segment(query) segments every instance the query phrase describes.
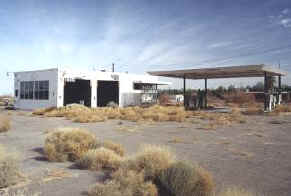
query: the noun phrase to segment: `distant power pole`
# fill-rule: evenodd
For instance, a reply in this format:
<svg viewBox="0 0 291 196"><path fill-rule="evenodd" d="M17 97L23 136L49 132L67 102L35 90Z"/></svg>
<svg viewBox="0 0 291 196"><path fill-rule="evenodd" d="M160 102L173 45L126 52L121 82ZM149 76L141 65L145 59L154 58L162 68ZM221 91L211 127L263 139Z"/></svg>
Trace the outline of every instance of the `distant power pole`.
<svg viewBox="0 0 291 196"><path fill-rule="evenodd" d="M278 64L280 70L280 59L279 61L279 66Z"/></svg>
<svg viewBox="0 0 291 196"><path fill-rule="evenodd" d="M115 66L113 62L112 64L112 72L116 71L115 70Z"/></svg>

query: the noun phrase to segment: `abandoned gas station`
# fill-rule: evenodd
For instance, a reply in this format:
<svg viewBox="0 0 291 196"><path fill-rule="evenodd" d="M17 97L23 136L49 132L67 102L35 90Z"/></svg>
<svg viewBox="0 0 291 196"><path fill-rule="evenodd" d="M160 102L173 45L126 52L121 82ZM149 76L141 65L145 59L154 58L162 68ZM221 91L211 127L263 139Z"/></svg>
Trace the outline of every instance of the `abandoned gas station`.
<svg viewBox="0 0 291 196"><path fill-rule="evenodd" d="M186 79L196 80L203 79L205 82L205 90L199 93L202 101L197 105L194 104L194 108L207 108L207 83L209 79L237 78L264 77L264 111L270 111L278 105L280 105L282 100L282 91L281 80L282 76L286 76L287 73L279 69L268 66L262 64L260 65L247 65L239 66L219 67L213 68L191 69L176 70L164 71L155 71L147 72L151 75L155 76L159 76L173 78L179 78L183 79L184 106L187 108L191 106L191 98L186 97ZM274 77L278 79L278 86L275 91L271 86L272 81Z"/></svg>

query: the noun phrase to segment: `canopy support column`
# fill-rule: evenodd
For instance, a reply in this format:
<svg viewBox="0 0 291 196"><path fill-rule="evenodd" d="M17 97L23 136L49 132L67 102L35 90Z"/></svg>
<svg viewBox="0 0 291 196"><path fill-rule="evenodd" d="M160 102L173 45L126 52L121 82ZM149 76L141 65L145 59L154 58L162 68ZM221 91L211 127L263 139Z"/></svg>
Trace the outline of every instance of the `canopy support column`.
<svg viewBox="0 0 291 196"><path fill-rule="evenodd" d="M267 101L267 91L268 93L267 88L267 72L265 72L264 75L264 109L266 112L268 108Z"/></svg>
<svg viewBox="0 0 291 196"><path fill-rule="evenodd" d="M205 78L205 106L203 107L207 108L208 107L207 98L207 94L208 90L207 85L207 78Z"/></svg>
<svg viewBox="0 0 291 196"><path fill-rule="evenodd" d="M281 103L282 95L281 94L282 90L281 81L281 75L279 75L278 78L278 97L277 102L279 103L276 103L280 105Z"/></svg>
<svg viewBox="0 0 291 196"><path fill-rule="evenodd" d="M183 90L184 102L184 106L186 109L186 101L187 103L186 96L186 77L184 74L183 81Z"/></svg>

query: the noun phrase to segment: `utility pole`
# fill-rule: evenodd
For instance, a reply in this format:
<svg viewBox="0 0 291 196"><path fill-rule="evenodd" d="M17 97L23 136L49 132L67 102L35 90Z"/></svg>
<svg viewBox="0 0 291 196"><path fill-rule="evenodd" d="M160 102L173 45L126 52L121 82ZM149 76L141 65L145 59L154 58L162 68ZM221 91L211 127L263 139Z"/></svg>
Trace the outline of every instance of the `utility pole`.
<svg viewBox="0 0 291 196"><path fill-rule="evenodd" d="M115 70L115 66L113 62L112 64L112 72L116 71Z"/></svg>

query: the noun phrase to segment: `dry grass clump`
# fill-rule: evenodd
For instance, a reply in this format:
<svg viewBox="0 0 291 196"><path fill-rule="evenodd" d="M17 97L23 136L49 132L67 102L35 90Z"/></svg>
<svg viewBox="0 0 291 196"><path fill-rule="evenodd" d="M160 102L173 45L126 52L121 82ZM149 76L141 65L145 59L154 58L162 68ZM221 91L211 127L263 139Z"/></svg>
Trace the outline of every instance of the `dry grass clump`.
<svg viewBox="0 0 291 196"><path fill-rule="evenodd" d="M230 125L234 123L241 123L245 122L245 120L239 109L235 108L232 108L232 111L228 113L206 112L208 111L195 111L192 113L192 117L204 120L208 120L209 122L207 125L207 129L210 128L215 128L219 126L226 126Z"/></svg>
<svg viewBox="0 0 291 196"><path fill-rule="evenodd" d="M105 140L102 144L103 147L107 149L109 149L113 151L117 154L121 156L121 157L124 156L125 152L125 150L123 146L121 144L115 143L114 142L109 140Z"/></svg>
<svg viewBox="0 0 291 196"><path fill-rule="evenodd" d="M104 116L97 115L92 113L86 113L88 114L82 115L82 114L74 118L73 119L74 122L85 123L101 122L103 122L107 120L108 119Z"/></svg>
<svg viewBox="0 0 291 196"><path fill-rule="evenodd" d="M135 170L139 172L144 172L146 180L150 180L155 179L158 174L163 170L169 168L176 160L176 158L174 154L168 148L164 146L150 145L144 145L135 156L135 157L131 159L126 163L128 168L131 169Z"/></svg>
<svg viewBox="0 0 291 196"><path fill-rule="evenodd" d="M4 115L0 115L0 133L3 132L7 132L11 127L11 121L9 117Z"/></svg>
<svg viewBox="0 0 291 196"><path fill-rule="evenodd" d="M3 147L3 146L0 145L0 188L4 188L15 184L18 182L20 175L19 177L20 172L19 167L19 162L16 154L11 154L7 153Z"/></svg>
<svg viewBox="0 0 291 196"><path fill-rule="evenodd" d="M291 104L281 104L283 105L279 105L274 109L273 113L279 114L282 113L286 113L291 112Z"/></svg>
<svg viewBox="0 0 291 196"><path fill-rule="evenodd" d="M151 107L146 110L149 113L144 112L143 117L145 119L149 118L154 121L172 121L181 122L185 121L188 116L188 114L185 110L184 107L174 106L163 107L158 105ZM145 115L147 114L148 116Z"/></svg>
<svg viewBox="0 0 291 196"><path fill-rule="evenodd" d="M56 108L50 111L45 113L44 115L48 117L65 117L72 120L76 118L77 117L82 116L86 116L88 117L93 114L93 113L90 108L87 107L83 105L77 104L72 104L64 107L58 108Z"/></svg>
<svg viewBox="0 0 291 196"><path fill-rule="evenodd" d="M47 113L52 111L56 109L55 107L50 107L46 108L42 108L36 109L36 110L32 112L32 114L37 115L45 115Z"/></svg>
<svg viewBox="0 0 291 196"><path fill-rule="evenodd" d="M228 188L224 191L218 194L218 196L260 196L257 194L255 194L246 190L240 188L234 187L230 188Z"/></svg>
<svg viewBox="0 0 291 196"><path fill-rule="evenodd" d="M261 109L263 108L256 105L249 105L246 109L246 110L242 112L244 115L260 115L264 113L263 109Z"/></svg>
<svg viewBox="0 0 291 196"><path fill-rule="evenodd" d="M131 170L118 169L112 176L112 180L109 181L104 184L96 184L89 192L89 196L144 196L158 196L158 192L156 186L151 182L145 182L144 179L143 173L139 173L135 171Z"/></svg>
<svg viewBox="0 0 291 196"><path fill-rule="evenodd" d="M76 164L81 168L83 169L98 170L102 169L113 170L117 170L120 166L123 160L123 158L121 157L113 151L112 150L101 147L101 148L89 150L89 151L83 154Z"/></svg>
<svg viewBox="0 0 291 196"><path fill-rule="evenodd" d="M89 150L100 146L100 144L94 135L88 131L80 128L59 128L49 133L45 141L44 152L49 161L66 161L68 160L71 161L77 160L85 153Z"/></svg>
<svg viewBox="0 0 291 196"><path fill-rule="evenodd" d="M171 196L193 196L191 195L200 196L208 196L212 195L214 187L214 183L211 175L204 169L198 166L194 166L188 163L182 162L177 162L167 169L163 170L158 177L157 181L161 188L163 192Z"/></svg>
<svg viewBox="0 0 291 196"><path fill-rule="evenodd" d="M33 114L38 115L43 115L49 117L65 117L74 121L75 122L87 123L96 122L100 122L105 121L108 119L113 119L128 120L136 122L139 121L154 121L158 122L165 121L172 121L183 122L188 117L188 113L184 109L183 107L173 106L166 107L157 105L147 108L138 107L116 108L112 107L98 108L89 108L82 105L74 104L68 106L60 108L56 108L42 109L34 111Z"/></svg>

